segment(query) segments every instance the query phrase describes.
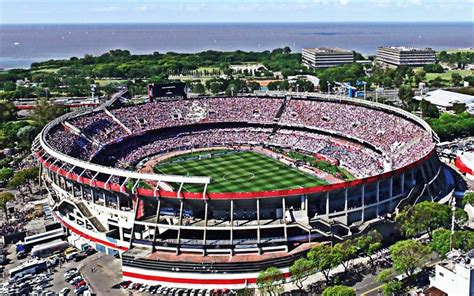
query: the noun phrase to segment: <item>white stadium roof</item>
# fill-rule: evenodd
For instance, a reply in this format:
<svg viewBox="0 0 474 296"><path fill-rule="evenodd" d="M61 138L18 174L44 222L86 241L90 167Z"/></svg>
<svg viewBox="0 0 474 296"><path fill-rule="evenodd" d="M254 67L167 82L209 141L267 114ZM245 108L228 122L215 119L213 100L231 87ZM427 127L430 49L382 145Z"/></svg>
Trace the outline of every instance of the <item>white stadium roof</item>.
<svg viewBox="0 0 474 296"><path fill-rule="evenodd" d="M463 103L467 104L474 103L474 96L462 94L454 92L439 89L434 91L429 92L424 96L416 96L415 99L419 100L423 99L430 102L435 105L440 107L444 107L444 108L452 106L452 104L456 102Z"/></svg>

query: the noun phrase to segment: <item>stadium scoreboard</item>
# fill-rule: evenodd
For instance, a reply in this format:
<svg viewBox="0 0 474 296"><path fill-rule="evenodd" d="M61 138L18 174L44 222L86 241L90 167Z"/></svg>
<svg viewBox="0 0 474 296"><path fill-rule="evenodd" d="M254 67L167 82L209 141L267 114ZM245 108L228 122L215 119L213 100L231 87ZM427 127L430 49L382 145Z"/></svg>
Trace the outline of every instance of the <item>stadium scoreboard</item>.
<svg viewBox="0 0 474 296"><path fill-rule="evenodd" d="M161 100L164 99L187 99L186 90L186 84L181 82L173 83L149 84L148 87L148 96L151 102L155 99Z"/></svg>

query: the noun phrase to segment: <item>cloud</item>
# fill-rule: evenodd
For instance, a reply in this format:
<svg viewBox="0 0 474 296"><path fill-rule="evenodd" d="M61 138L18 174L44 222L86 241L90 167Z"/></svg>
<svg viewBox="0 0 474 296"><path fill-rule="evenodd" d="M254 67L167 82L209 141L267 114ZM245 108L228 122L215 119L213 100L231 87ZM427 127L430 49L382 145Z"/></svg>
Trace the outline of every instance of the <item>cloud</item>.
<svg viewBox="0 0 474 296"><path fill-rule="evenodd" d="M340 5L345 6L349 4L349 0L339 0Z"/></svg>
<svg viewBox="0 0 474 296"><path fill-rule="evenodd" d="M93 10L96 12L115 12L124 11L124 7L116 6L106 6L102 7L98 7Z"/></svg>

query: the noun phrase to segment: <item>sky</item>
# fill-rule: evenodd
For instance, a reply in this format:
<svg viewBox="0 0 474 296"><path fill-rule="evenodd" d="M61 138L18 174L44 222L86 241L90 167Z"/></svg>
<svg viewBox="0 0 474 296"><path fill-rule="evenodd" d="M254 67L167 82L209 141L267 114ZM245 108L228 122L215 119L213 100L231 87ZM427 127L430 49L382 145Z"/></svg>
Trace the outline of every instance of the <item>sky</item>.
<svg viewBox="0 0 474 296"><path fill-rule="evenodd" d="M0 24L45 23L173 23L272 22L474 22L474 0L292 0L154 0L101 0L97 1L87 0L0 0Z"/></svg>

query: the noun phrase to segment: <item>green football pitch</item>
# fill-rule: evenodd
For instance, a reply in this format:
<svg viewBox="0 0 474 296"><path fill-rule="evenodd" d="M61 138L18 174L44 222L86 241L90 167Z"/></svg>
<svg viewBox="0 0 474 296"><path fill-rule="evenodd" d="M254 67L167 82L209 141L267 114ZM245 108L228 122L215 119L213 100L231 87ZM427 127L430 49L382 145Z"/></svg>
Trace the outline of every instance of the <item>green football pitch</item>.
<svg viewBox="0 0 474 296"><path fill-rule="evenodd" d="M154 167L154 171L161 174L193 176L210 176L212 179L208 187L208 192L238 192L263 191L285 189L290 189L327 184L325 180L316 177L287 166L279 161L255 152L245 151L239 151L226 154L220 154L205 158L197 159L187 159L183 156L183 161L159 164ZM203 185L184 184L183 190L190 192L199 192L203 190Z"/></svg>

